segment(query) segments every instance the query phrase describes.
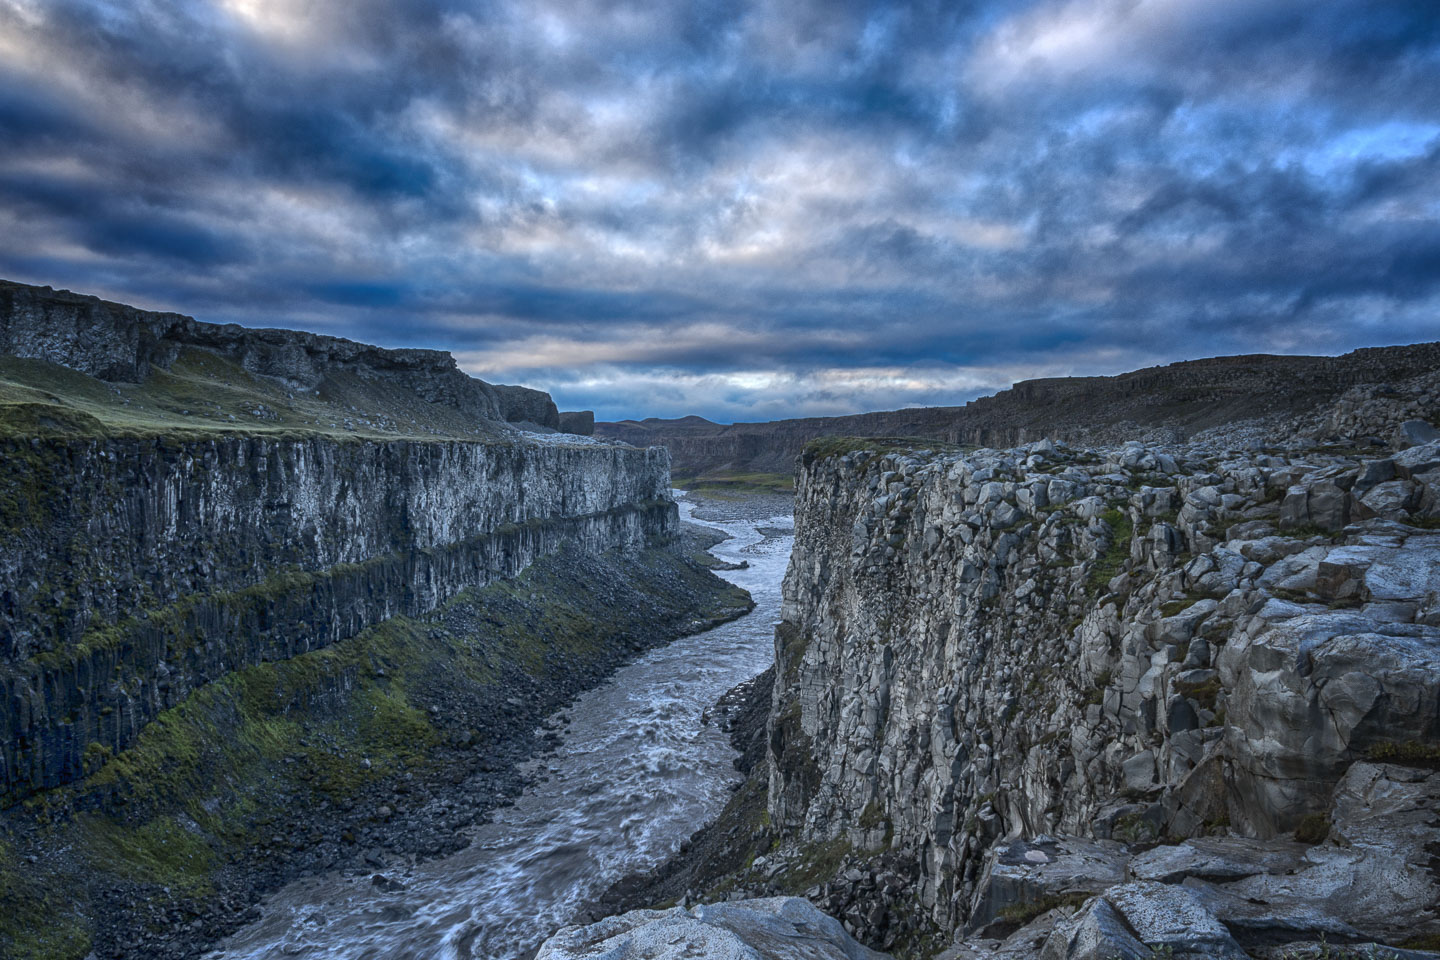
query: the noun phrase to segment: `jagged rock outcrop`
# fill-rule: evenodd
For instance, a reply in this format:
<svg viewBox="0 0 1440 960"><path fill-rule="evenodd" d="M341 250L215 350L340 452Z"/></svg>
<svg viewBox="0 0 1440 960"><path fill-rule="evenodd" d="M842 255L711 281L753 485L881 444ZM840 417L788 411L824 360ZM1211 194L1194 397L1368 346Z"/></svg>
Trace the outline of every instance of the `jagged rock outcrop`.
<svg viewBox="0 0 1440 960"><path fill-rule="evenodd" d="M600 960L621 957L637 960L678 960L701 957L711 960L884 960L885 955L867 949L848 935L838 922L817 910L804 899L790 897L747 900L664 910L637 910L584 926L566 927L542 944L535 960Z"/></svg>
<svg viewBox="0 0 1440 960"><path fill-rule="evenodd" d="M1353 929L1349 939L1388 941L1440 934L1437 895L1424 846L1440 839L1423 766L1440 761L1440 496L1440 443L1362 455L1319 448L1274 455L1135 443L1086 451L1044 441L1014 450L948 454L843 441L813 446L803 458L797 489L797 541L786 580L771 720L768 812L784 859L817 844L844 844L853 856L914 862L911 890L922 911L945 930L983 929L1010 908L1057 898L1070 908L1103 893L1045 949L1057 957L1130 955L1134 944L1105 931L1183 928L1215 934L1182 941L1158 933L1142 942L1196 955L1235 956L1236 931L1255 927L1244 903L1291 903L1265 921L1266 936L1297 941L1327 928L1299 917L1301 904ZM847 900L839 877L811 893L871 940L894 921L894 907ZM1351 889L1385 891L1411 919L1404 930L1371 904L1323 906ZM1357 826L1354 811L1384 803L1391 796L1410 828ZM1136 846L1195 838L1196 848L1132 863ZM1329 841L1300 855L1290 835L1309 840L1329 823ZM1058 863L1047 886L1024 873L1026 864ZM1287 856L1293 873L1271 872Z"/></svg>
<svg viewBox="0 0 1440 960"><path fill-rule="evenodd" d="M1440 365L1440 343L1362 349L1339 357L1273 356L1234 356L1181 362L1108 377L1049 378L1027 381L962 406L907 409L841 417L795 419L761 423L716 424L699 417L597 423L596 435L640 445L662 444L672 453L677 476L717 473L790 472L794 459L811 439L827 436L926 438L947 443L1002 447L1047 438L1094 444L1137 438L1177 441L1237 421L1252 421L1256 442L1271 442L1303 417L1310 433L1357 437L1382 434L1387 441L1400 419L1436 420L1440 410L1434 372Z"/></svg>

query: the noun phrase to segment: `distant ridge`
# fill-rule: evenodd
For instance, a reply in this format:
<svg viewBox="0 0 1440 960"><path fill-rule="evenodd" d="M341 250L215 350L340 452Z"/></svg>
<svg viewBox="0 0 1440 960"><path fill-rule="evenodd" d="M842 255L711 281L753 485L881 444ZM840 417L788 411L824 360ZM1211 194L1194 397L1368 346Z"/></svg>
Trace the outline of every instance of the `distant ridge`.
<svg viewBox="0 0 1440 960"><path fill-rule="evenodd" d="M669 449L677 476L693 476L720 473L791 472L794 459L808 441L821 436L906 436L957 444L1009 446L1047 437L1072 441L1102 442L1158 433L1178 441L1206 429L1237 421L1261 419L1284 420L1314 411L1358 384L1391 384L1440 369L1440 341L1409 345L1365 348L1336 357L1255 354L1182 361L1111 376L1045 378L1018 382L1010 388L959 406L906 409L826 418L807 418L723 425L697 417L595 423L595 435L641 445L663 445Z"/></svg>

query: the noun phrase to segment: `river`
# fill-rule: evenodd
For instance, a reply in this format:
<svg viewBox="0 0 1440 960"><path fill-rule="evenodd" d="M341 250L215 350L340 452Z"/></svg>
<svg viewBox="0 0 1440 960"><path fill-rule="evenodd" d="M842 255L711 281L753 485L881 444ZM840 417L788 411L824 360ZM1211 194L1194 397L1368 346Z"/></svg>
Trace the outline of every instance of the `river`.
<svg viewBox="0 0 1440 960"><path fill-rule="evenodd" d="M702 722L703 712L730 688L762 671L773 659L773 629L780 610L780 586L794 538L762 534L761 529L792 527L790 516L726 521L694 520L694 504L681 501L682 516L732 536L711 551L725 561L750 563L748 568L720 574L751 592L757 607L747 616L647 653L549 719L546 726L562 730L557 748L531 762L535 781L508 807L494 810L491 821L470 829L472 844L454 855L386 873L404 886L384 892L371 883L371 871L326 874L293 882L261 903L262 917L225 941L207 960L257 960L279 956L336 960L456 960L521 958L567 921L576 908L622 876L659 865L697 828L720 812L738 776L732 765L735 754L722 730Z"/></svg>

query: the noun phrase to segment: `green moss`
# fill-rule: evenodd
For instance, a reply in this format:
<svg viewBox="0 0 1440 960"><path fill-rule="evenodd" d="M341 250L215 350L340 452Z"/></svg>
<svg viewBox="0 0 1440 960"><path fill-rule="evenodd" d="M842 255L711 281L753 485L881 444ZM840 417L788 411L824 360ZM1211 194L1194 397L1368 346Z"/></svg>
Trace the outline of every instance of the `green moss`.
<svg viewBox="0 0 1440 960"><path fill-rule="evenodd" d="M10 844L0 839L0 956L17 960L79 960L89 952L91 944L86 921L70 891L33 865L17 863L15 851Z"/></svg>
<svg viewBox="0 0 1440 960"><path fill-rule="evenodd" d="M1184 696L1194 701L1201 707L1214 712L1222 686L1217 675L1199 684L1188 684L1181 682L1177 682L1176 688Z"/></svg>
<svg viewBox="0 0 1440 960"><path fill-rule="evenodd" d="M793 894L799 894L810 887L831 879L837 874L845 857L853 851L848 839L838 838L830 841L808 843L803 846L794 865L778 878L781 888Z"/></svg>
<svg viewBox="0 0 1440 960"><path fill-rule="evenodd" d="M1156 827L1141 814L1128 814L1117 819L1112 830L1113 837L1128 844L1133 844L1151 843L1159 839L1159 832Z"/></svg>
<svg viewBox="0 0 1440 960"><path fill-rule="evenodd" d="M102 768L112 760L114 756L113 752L109 747L97 742L88 744L82 754L82 765L87 775L95 772Z"/></svg>
<svg viewBox="0 0 1440 960"><path fill-rule="evenodd" d="M242 366L201 348L184 349L169 370L154 368L141 384L109 383L47 361L0 357L0 437L27 437L44 435L193 437L225 433L272 436L323 435L344 438L391 438L493 440L496 436L494 429L457 409L427 401L398 384L366 379L345 371L332 371L316 391L292 391L277 381L252 374Z"/></svg>
<svg viewBox="0 0 1440 960"><path fill-rule="evenodd" d="M87 838L91 857L97 866L128 878L171 888L186 895L202 895L209 892L211 872L216 864L215 854L198 833L187 829L172 816L160 816L137 826L101 816L86 816L81 822L82 835Z"/></svg>
<svg viewBox="0 0 1440 960"><path fill-rule="evenodd" d="M1110 528L1112 537L1110 545L1092 564L1086 581L1092 593L1102 592L1110 581L1123 569L1130 556L1130 543L1134 530L1133 522L1126 511L1111 508L1099 516Z"/></svg>
<svg viewBox="0 0 1440 960"><path fill-rule="evenodd" d="M1402 948L1407 949L1440 952L1440 933L1431 933L1411 937L1397 944Z"/></svg>
<svg viewBox="0 0 1440 960"><path fill-rule="evenodd" d="M809 646L810 638L796 625L789 621L782 621L776 626L777 662L780 667L779 680L784 687L798 682L800 669L804 655ZM794 700L791 705L798 709L799 704L798 700Z"/></svg>
<svg viewBox="0 0 1440 960"><path fill-rule="evenodd" d="M790 474L757 472L745 473L729 473L722 472L687 476L676 475L673 479L675 485L690 492L723 499L729 497L741 497L754 494L790 494L794 492L794 477Z"/></svg>
<svg viewBox="0 0 1440 960"><path fill-rule="evenodd" d="M21 915L13 915L7 918L12 924L0 919L0 946L8 946L8 951L3 955L17 960L80 960L90 952L92 942L83 918L67 913L51 913L47 907L45 914L33 926L25 923Z"/></svg>
<svg viewBox="0 0 1440 960"><path fill-rule="evenodd" d="M1082 892L1072 892L1046 896L1031 902L1015 904L1001 909L997 914L997 918L1018 928L1053 909L1064 907L1077 908L1095 895Z"/></svg>
<svg viewBox="0 0 1440 960"><path fill-rule="evenodd" d="M1161 616L1166 618L1175 616L1199 602L1200 597L1193 597L1169 601L1161 605L1160 610Z"/></svg>
<svg viewBox="0 0 1440 960"><path fill-rule="evenodd" d="M1345 535L1343 530L1329 530L1310 524L1281 529L1282 536L1300 539L1324 538L1332 542L1337 542L1343 539Z"/></svg>
<svg viewBox="0 0 1440 960"><path fill-rule="evenodd" d="M869 830L888 822L884 809L877 799L872 799L863 810L857 822L861 828Z"/></svg>
<svg viewBox="0 0 1440 960"><path fill-rule="evenodd" d="M1324 814L1312 813L1302 817L1294 832L1296 841L1311 844L1317 844L1323 842L1329 834L1330 828L1330 822Z"/></svg>
<svg viewBox="0 0 1440 960"><path fill-rule="evenodd" d="M1367 752L1368 758L1373 761L1436 769L1440 769L1440 744L1411 740L1403 742L1384 742L1371 745Z"/></svg>
<svg viewBox="0 0 1440 960"><path fill-rule="evenodd" d="M69 943L66 924L87 930L85 890L113 885L107 878L152 885L161 902L205 895L218 865L271 847L289 804L329 800L342 808L371 783L404 771L435 772L440 741L463 731L441 731L430 709L435 691L451 697L474 697L525 674L536 680L610 648L661 612L687 624L696 612L688 604L697 592L714 600L708 612L728 618L749 607L749 595L660 548L625 558L622 569L636 591L636 602L620 602L613 583L576 573L574 559L559 555L533 565L520 577L466 592L425 620L397 617L329 646L285 660L243 667L199 689L149 723L127 749L114 754L103 744L91 743L82 754L89 775L78 783L39 794L26 804L36 822L50 822L68 857L7 872L0 856L0 915L24 918L10 925L0 916L0 956L66 956L13 947L19 930L39 929L48 943ZM306 588L311 575L290 571L243 592L246 602L265 603L279 591ZM125 811L124 820L87 813L98 808ZM27 877L23 890L10 880ZM182 628L175 642L188 642Z"/></svg>

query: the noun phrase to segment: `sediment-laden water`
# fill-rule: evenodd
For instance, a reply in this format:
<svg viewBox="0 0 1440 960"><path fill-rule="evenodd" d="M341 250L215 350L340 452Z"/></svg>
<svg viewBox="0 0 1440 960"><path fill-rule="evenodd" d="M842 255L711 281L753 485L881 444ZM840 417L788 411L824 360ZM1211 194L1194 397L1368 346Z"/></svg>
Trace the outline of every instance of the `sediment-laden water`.
<svg viewBox="0 0 1440 960"><path fill-rule="evenodd" d="M373 884L372 872L323 875L292 883L262 903L262 918L229 938L209 960L252 960L280 956L334 960L524 958L580 906L622 876L660 864L697 828L721 810L738 775L731 765L735 755L724 733L701 717L723 692L763 670L773 660L773 628L779 612L780 586L793 540L773 530L793 526L789 516L754 520L697 521L723 530L733 537L712 550L725 561L749 561L749 568L720 574L751 592L756 609L745 617L646 654L546 722L562 730L558 748L532 763L538 779L510 807L495 811L492 821L471 829L472 845L452 856L384 874L395 883ZM682 502L682 514L692 520L693 505Z"/></svg>

